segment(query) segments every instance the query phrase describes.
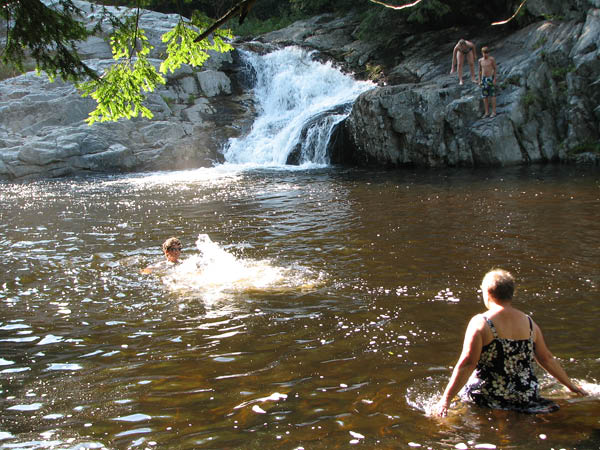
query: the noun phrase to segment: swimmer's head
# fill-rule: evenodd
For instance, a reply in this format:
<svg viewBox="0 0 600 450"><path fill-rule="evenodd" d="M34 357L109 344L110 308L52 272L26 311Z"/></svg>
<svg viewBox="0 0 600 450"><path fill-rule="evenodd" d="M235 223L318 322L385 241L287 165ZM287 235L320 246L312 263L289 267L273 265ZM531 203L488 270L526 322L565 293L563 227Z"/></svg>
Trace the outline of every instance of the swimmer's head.
<svg viewBox="0 0 600 450"><path fill-rule="evenodd" d="M174 237L169 237L162 245L162 249L166 257L169 262L176 262L179 258L182 248L181 242L178 238Z"/></svg>
<svg viewBox="0 0 600 450"><path fill-rule="evenodd" d="M487 54L489 53L489 48L487 46L483 46L481 50L482 54L486 55Z"/></svg>
<svg viewBox="0 0 600 450"><path fill-rule="evenodd" d="M515 284L513 276L509 272L502 269L493 269L484 276L481 286L483 297L487 305L488 297L489 296L493 297L497 302L502 303L509 302L512 300L515 288Z"/></svg>

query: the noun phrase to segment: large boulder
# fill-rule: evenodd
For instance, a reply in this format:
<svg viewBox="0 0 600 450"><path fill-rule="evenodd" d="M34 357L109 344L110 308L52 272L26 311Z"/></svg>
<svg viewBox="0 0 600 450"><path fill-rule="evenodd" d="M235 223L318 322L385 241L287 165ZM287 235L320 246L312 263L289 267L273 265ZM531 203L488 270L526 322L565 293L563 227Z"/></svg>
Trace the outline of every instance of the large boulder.
<svg viewBox="0 0 600 450"><path fill-rule="evenodd" d="M220 157L219 153L226 139L237 136L249 127L255 116L253 101L243 92L237 53L212 53L210 58L200 71L186 66L166 76L167 83L149 95L146 104L155 116L152 120L142 118L89 125L84 121L95 106L94 100L82 97L71 84L56 81L52 83L44 76L38 76L32 72L0 82L0 179L24 179L61 176L84 172L113 172L185 169L212 165ZM159 37L177 23L179 16L143 11L140 22L154 48L150 55L159 58L166 48ZM79 50L89 65L100 72L112 62L108 38L111 26L107 25L101 35L92 37L79 45ZM99 7L80 1L75 1L76 6L82 9L90 22L98 18ZM117 17L131 12L127 8L110 8ZM158 66L161 59L154 59L152 63Z"/></svg>
<svg viewBox="0 0 600 450"><path fill-rule="evenodd" d="M498 85L498 116L494 119L482 118L483 106L479 88L468 80L460 87L455 77L447 74L452 46L460 37L456 31L449 37L445 31L435 33L411 47L408 41L400 45L405 55L404 60L389 72L400 74L401 84L377 87L358 98L350 115L337 132L337 144L348 148L341 149L332 144L333 161L339 163L396 166L456 166L509 165L553 161L574 161L598 164L600 160L600 16L600 10L591 8L583 21L542 21L510 35L481 36L481 41L488 45L499 66ZM467 67L465 80L469 79Z"/></svg>

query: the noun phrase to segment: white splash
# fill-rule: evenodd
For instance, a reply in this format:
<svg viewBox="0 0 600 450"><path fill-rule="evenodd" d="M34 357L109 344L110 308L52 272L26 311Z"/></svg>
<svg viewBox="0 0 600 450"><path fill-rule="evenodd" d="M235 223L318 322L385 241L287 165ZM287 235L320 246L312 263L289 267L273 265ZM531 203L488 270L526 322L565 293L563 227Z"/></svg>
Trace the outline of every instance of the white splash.
<svg viewBox="0 0 600 450"><path fill-rule="evenodd" d="M250 258L237 257L212 240L205 234L200 234L196 242L198 253L186 259L180 264L176 266L163 278L163 282L170 288L174 290L191 290L200 294L204 300L209 302L225 298L238 292L304 290L311 289L321 283L322 274L315 275L309 268L296 266L288 267L282 267L275 265L268 259L259 260Z"/></svg>
<svg viewBox="0 0 600 450"><path fill-rule="evenodd" d="M264 55L244 53L248 63L256 73L255 97L258 103L259 115L254 124L250 133L246 137L231 139L224 153L227 163L267 166L285 166L288 157L297 145L302 145L302 157L299 162L303 167L325 165L329 163L326 153L326 147L334 126L348 115L350 106L359 94L374 86L369 82L360 82L334 68L331 64L325 64L312 60L310 53L296 47L289 47Z"/></svg>

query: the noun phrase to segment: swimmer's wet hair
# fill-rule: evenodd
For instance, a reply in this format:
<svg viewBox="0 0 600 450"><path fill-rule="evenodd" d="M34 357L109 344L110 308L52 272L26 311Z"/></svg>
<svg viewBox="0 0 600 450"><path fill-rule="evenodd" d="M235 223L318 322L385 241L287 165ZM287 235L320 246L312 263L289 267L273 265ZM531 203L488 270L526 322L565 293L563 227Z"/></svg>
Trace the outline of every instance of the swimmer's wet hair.
<svg viewBox="0 0 600 450"><path fill-rule="evenodd" d="M510 301L513 297L515 289L515 282L511 273L502 269L493 269L484 276L481 286L482 290L487 289L487 292L493 296L496 299L500 301Z"/></svg>
<svg viewBox="0 0 600 450"><path fill-rule="evenodd" d="M170 237L162 244L162 248L163 252L171 251L172 250L177 249L181 250L182 246L181 242L178 238L174 237Z"/></svg>
<svg viewBox="0 0 600 450"><path fill-rule="evenodd" d="M489 48L487 46L483 46L485 47L482 47L481 52L484 53L489 53Z"/></svg>

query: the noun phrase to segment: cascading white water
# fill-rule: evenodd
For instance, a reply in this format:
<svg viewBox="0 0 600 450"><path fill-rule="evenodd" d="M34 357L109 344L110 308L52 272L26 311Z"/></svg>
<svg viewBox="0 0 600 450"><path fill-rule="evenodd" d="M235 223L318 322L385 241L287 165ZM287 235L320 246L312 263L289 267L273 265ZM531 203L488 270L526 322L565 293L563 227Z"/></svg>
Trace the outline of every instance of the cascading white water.
<svg viewBox="0 0 600 450"><path fill-rule="evenodd" d="M303 165L324 165L329 163L326 153L326 149L333 127L348 115L352 103L360 93L372 87L370 82L358 81L334 68L329 63L325 64L312 60L310 53L297 47L289 47L264 55L245 52L244 56L256 73L256 85L254 90L258 108L258 116L249 134L245 137L231 139L224 153L226 162L236 164L254 164L266 166L276 166L285 165L291 153L299 148L298 162Z"/></svg>

